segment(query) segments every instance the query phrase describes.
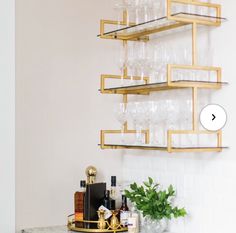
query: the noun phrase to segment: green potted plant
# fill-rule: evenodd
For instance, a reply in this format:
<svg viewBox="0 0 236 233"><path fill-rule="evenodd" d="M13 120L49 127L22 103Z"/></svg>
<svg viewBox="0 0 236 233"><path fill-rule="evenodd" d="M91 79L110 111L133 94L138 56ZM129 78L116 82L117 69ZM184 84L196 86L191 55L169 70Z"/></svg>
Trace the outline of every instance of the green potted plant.
<svg viewBox="0 0 236 233"><path fill-rule="evenodd" d="M162 233L167 229L168 221L174 218L184 217L187 214L185 208L179 208L173 205L172 200L175 195L175 190L171 184L167 190L160 190L159 185L154 183L153 179L149 177L147 182L143 182L143 185L138 186L136 182L130 185L130 190L125 190L125 194L128 199L134 204L138 211L140 211L144 218L144 222L143 227L147 233Z"/></svg>

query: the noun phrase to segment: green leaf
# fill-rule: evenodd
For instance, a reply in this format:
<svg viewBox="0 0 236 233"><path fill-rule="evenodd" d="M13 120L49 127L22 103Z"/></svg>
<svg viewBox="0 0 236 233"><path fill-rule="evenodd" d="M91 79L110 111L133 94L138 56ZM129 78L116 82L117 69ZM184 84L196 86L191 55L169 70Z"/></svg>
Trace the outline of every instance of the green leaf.
<svg viewBox="0 0 236 233"><path fill-rule="evenodd" d="M148 216L153 219L159 220L165 218L170 219L173 217L177 218L180 217L184 217L187 213L185 208L179 208L175 206L169 201L169 197L175 196L175 191L172 185L169 186L167 190L160 190L156 188L160 185L154 183L153 179L150 177L148 177L148 181L144 181L142 185L138 186L136 182L130 185L130 190L125 190L125 194L130 201L135 204L138 210L142 211L144 216Z"/></svg>
<svg viewBox="0 0 236 233"><path fill-rule="evenodd" d="M149 188L151 187L149 183L147 182L143 182L144 185Z"/></svg>
<svg viewBox="0 0 236 233"><path fill-rule="evenodd" d="M153 184L153 179L150 177L148 177L149 182L150 186Z"/></svg>
<svg viewBox="0 0 236 233"><path fill-rule="evenodd" d="M136 183L134 183L130 185L130 187L132 190L136 190L138 187Z"/></svg>

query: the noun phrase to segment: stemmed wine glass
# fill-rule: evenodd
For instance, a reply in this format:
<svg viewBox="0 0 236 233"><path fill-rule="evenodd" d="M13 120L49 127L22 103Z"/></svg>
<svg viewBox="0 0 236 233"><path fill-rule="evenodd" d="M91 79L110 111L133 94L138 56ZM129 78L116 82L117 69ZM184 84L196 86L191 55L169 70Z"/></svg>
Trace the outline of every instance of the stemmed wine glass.
<svg viewBox="0 0 236 233"><path fill-rule="evenodd" d="M136 131L136 135L135 144L138 145L142 145L144 142L144 138L142 132L142 130L144 126L146 118L146 110L147 112L146 104L143 102L130 102L132 103L128 103L128 114L132 121Z"/></svg>
<svg viewBox="0 0 236 233"><path fill-rule="evenodd" d="M124 138L125 131L124 126L127 121L127 107L125 103L117 103L119 104L115 105L114 112L116 118L121 125L121 144L125 144L125 136Z"/></svg>
<svg viewBox="0 0 236 233"><path fill-rule="evenodd" d="M192 104L192 100L190 99L184 99L186 100L182 100L181 110L183 118L183 123L182 127L185 129L191 130L192 128L192 111L193 113ZM186 143L186 146L191 147L192 145L193 144L191 135L187 135L186 141L187 140L184 144Z"/></svg>
<svg viewBox="0 0 236 233"><path fill-rule="evenodd" d="M131 43L130 42L128 49L127 63L127 67L129 71L130 79L130 85L134 85L135 83L134 77L135 69L135 42Z"/></svg>
<svg viewBox="0 0 236 233"><path fill-rule="evenodd" d="M125 82L124 84L124 71L127 66L127 58L126 49L123 44L122 44L119 49L119 52L117 62L118 67L120 71L121 77L121 86L124 86Z"/></svg>
<svg viewBox="0 0 236 233"><path fill-rule="evenodd" d="M149 116L148 121L149 121L150 139L150 145L154 145L158 144L158 137L157 133L158 129L157 128L159 119L158 118L158 102L152 101L151 100L148 104L149 112L148 110Z"/></svg>
<svg viewBox="0 0 236 233"><path fill-rule="evenodd" d="M137 70L138 70L141 77L140 84L143 84L144 83L144 79L146 67L146 44L145 42L141 42L136 45L138 46L136 52L137 50L137 60L136 58Z"/></svg>

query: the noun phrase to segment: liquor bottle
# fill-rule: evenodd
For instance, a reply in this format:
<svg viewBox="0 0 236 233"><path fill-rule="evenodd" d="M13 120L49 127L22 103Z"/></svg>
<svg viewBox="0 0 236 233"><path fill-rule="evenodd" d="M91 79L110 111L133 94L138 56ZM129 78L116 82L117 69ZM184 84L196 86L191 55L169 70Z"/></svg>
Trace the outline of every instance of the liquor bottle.
<svg viewBox="0 0 236 233"><path fill-rule="evenodd" d="M125 195L122 195L122 204L120 210L120 223L123 227L127 227L128 225L128 219L130 215L130 213L129 209L127 205L127 199Z"/></svg>
<svg viewBox="0 0 236 233"><path fill-rule="evenodd" d="M115 200L116 200L117 196L116 183L116 176L111 176L111 192L110 190L111 198Z"/></svg>
<svg viewBox="0 0 236 233"><path fill-rule="evenodd" d="M117 193L116 180L116 176L111 176L111 188L110 192L111 202L111 209L114 210L116 209L117 201L118 203Z"/></svg>
<svg viewBox="0 0 236 233"><path fill-rule="evenodd" d="M110 210L111 210L111 203L110 196L110 192L111 191L107 190L104 192L103 205L104 207Z"/></svg>
<svg viewBox="0 0 236 233"><path fill-rule="evenodd" d="M82 227L83 227L83 223L81 221L85 220L84 219L84 203L85 197L86 185L86 181L82 180L80 182L80 190L75 193L74 196L74 203L75 221L75 226L79 228Z"/></svg>

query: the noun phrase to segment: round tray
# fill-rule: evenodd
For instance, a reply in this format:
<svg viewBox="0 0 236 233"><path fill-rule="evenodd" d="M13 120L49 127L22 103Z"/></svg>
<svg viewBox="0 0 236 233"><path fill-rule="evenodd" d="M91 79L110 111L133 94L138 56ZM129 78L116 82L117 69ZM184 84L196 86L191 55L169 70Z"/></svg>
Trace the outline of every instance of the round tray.
<svg viewBox="0 0 236 233"><path fill-rule="evenodd" d="M127 230L127 228L113 229L115 230L109 229L103 229L105 230L98 229L94 229L80 228L76 228L74 225L74 224L71 225L70 226L69 224L68 229L75 232L84 232L99 233L114 232L112 233L121 232L126 232Z"/></svg>
<svg viewBox="0 0 236 233"><path fill-rule="evenodd" d="M111 233L122 232L127 232L128 230L127 228L123 228L120 224L117 229L111 229L111 227L107 221L106 220L107 227L106 229L102 229L90 228L92 229L86 228L81 228L75 227L75 223L74 216L73 214L68 216L68 222L67 226L70 231L79 232L83 232L100 233L113 232ZM87 223L98 224L98 221L80 220L82 221L78 221L82 223Z"/></svg>

